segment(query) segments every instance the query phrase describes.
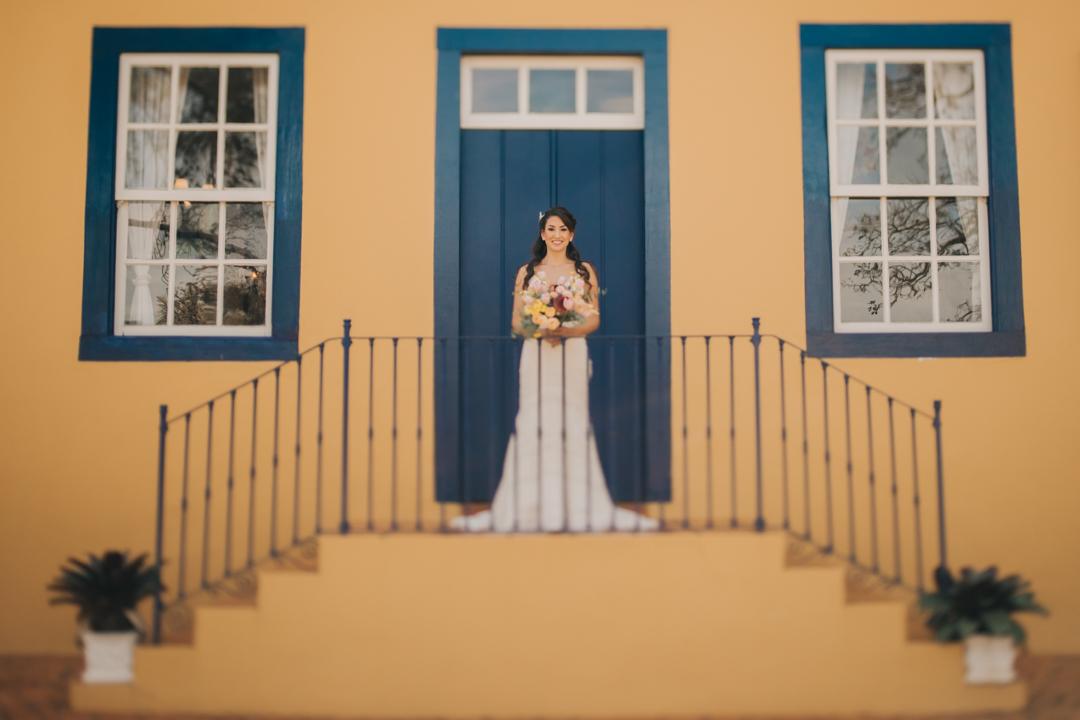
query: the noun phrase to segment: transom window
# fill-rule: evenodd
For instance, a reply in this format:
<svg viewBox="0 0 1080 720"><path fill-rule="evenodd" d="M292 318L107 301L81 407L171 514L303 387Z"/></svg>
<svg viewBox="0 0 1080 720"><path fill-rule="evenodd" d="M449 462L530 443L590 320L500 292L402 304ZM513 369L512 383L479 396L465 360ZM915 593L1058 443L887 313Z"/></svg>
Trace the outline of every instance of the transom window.
<svg viewBox="0 0 1080 720"><path fill-rule="evenodd" d="M989 194L983 54L979 51L894 51L828 50L826 55L829 159L832 214L834 331L839 332L954 332L991 330L987 198Z"/></svg>
<svg viewBox="0 0 1080 720"><path fill-rule="evenodd" d="M120 63L116 188L117 228L115 327L116 335L195 335L262 336L271 334L270 301L272 282L278 68L278 56L269 54L123 54Z"/></svg>
<svg viewBox="0 0 1080 720"><path fill-rule="evenodd" d="M518 128L569 129L644 129L644 86L643 63L641 57L552 57L466 56L461 59L461 127L477 129Z"/></svg>

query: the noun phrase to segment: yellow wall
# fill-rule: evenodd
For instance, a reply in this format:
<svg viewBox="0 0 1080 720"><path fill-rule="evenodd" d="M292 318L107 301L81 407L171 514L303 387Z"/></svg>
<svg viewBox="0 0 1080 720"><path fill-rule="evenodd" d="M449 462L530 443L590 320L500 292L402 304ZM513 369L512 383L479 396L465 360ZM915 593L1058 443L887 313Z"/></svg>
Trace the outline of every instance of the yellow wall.
<svg viewBox="0 0 1080 720"><path fill-rule="evenodd" d="M0 354L0 652L71 652L72 614L47 607L44 587L66 555L117 546L146 551L152 545L156 404L187 407L264 369L257 363L79 363L76 359L79 332L91 29L96 25L277 25L307 27L301 346L336 334L341 317L352 317L356 334L422 334L431 331L436 27L445 26L668 28L672 221L672 327L675 332L745 332L752 314L762 316L765 329L800 343L804 333L798 22L1012 22L1028 356L1014 359L848 360L841 366L922 407L940 397L946 409L948 503L953 565L997 563L1031 578L1053 617L1028 623L1036 652L1080 652L1080 578L1074 569L1080 538L1076 429L1080 382L1074 369L1078 320L1071 275L1080 263L1080 234L1067 211L1080 191L1080 140L1075 127L1080 105L1080 5L1063 2L786 2L754 3L552 0L543 4L469 0L454 2L190 2L169 5L119 1L4 4L0 11L0 150L5 282L0 285L3 337Z"/></svg>

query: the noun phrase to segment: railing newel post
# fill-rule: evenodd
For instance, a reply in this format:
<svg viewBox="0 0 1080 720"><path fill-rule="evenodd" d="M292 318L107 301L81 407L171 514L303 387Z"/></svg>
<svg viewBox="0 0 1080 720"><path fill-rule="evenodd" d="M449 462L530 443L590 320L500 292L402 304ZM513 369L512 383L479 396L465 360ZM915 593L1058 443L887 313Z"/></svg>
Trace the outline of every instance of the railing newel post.
<svg viewBox="0 0 1080 720"><path fill-rule="evenodd" d="M938 574L946 571L948 567L944 499L943 470L942 410L942 400L934 400L934 419L933 424L935 432L936 446L936 465L938 500L939 546L940 560Z"/></svg>

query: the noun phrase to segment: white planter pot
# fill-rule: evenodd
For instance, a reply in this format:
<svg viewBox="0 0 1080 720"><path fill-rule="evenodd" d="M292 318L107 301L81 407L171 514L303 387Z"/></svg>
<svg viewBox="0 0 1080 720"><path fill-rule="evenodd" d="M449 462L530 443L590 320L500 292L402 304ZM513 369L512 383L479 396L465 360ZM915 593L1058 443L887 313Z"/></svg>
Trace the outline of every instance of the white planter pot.
<svg viewBox="0 0 1080 720"><path fill-rule="evenodd" d="M84 647L85 668L81 681L90 684L133 683L134 679L133 669L134 651L138 636L137 631L117 632L98 632L84 631L80 633Z"/></svg>
<svg viewBox="0 0 1080 720"><path fill-rule="evenodd" d="M969 636L965 641L965 652L966 680L969 684L987 684L1010 683L1016 680L1014 664L1017 651L1012 636L996 636L980 634Z"/></svg>

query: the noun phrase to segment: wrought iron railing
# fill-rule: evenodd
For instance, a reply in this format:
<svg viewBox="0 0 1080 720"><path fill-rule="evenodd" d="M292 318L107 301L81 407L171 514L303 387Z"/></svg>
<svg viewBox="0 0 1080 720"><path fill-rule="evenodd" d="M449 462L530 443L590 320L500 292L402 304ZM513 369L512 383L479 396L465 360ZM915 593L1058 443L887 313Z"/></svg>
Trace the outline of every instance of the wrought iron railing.
<svg viewBox="0 0 1080 720"><path fill-rule="evenodd" d="M328 339L248 381L174 417L160 406L155 555L170 590L155 597L153 639L161 642L163 614L204 595L252 582L259 563L283 556L323 533L478 531L453 519L485 509L498 483L504 454L516 438L517 366L524 344L542 341L509 338L352 337L347 319L342 337ZM656 526L659 531L779 530L888 584L922 590L932 573L924 554L935 545L937 567L947 567L940 401L930 413L903 402L776 336L760 334L757 318L751 334L663 336L590 337L592 417L587 433L597 442L608 485L621 506L651 520L631 530Z"/></svg>

